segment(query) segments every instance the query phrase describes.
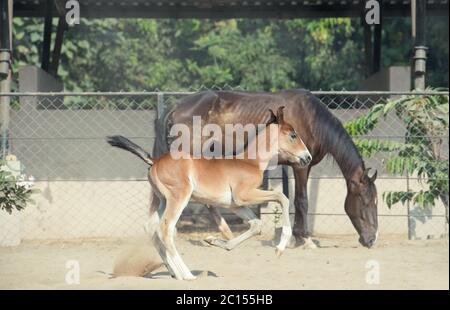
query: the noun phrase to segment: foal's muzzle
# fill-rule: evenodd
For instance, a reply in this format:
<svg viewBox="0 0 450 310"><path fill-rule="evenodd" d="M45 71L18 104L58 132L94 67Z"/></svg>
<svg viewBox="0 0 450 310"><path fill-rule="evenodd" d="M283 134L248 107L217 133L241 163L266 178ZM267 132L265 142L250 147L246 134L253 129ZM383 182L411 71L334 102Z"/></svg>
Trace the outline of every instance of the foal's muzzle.
<svg viewBox="0 0 450 310"><path fill-rule="evenodd" d="M311 162L312 158L311 154L309 152L305 151L304 153L303 151L299 157L299 162L302 167L306 166Z"/></svg>

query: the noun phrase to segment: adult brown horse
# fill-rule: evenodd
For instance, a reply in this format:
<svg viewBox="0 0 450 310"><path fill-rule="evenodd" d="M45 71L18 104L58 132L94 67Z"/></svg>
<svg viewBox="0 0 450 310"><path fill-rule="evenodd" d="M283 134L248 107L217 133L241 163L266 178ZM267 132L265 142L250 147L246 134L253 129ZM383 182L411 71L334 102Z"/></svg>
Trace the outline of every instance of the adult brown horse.
<svg viewBox="0 0 450 310"><path fill-rule="evenodd" d="M364 162L351 138L345 130L340 121L322 104L320 100L308 91L304 90L285 90L275 93L222 91L206 91L193 94L182 98L177 106L165 112L156 124L157 138L154 149L154 156L158 156L168 151L172 137L168 135L173 124L184 124L191 127L193 123L193 116L200 116L203 124L217 124L223 128L225 124L261 124L266 121L268 108L275 110L281 106L285 106L285 118L299 134L312 155L312 161L307 168L303 168L280 157L278 163L292 166L295 179L295 216L293 232L298 245L308 243L312 246L307 220L308 203L307 192L307 181L311 168L322 160L328 153L334 158L343 174L347 185L347 196L345 202L345 210L360 237L359 242L366 247L374 246L378 233L377 210L377 195L375 183L376 173L370 173L370 169L366 169ZM211 212L224 235L231 237L231 232L215 207L209 207ZM249 209L238 215L244 218L249 218ZM213 241L211 243L227 248L226 243Z"/></svg>

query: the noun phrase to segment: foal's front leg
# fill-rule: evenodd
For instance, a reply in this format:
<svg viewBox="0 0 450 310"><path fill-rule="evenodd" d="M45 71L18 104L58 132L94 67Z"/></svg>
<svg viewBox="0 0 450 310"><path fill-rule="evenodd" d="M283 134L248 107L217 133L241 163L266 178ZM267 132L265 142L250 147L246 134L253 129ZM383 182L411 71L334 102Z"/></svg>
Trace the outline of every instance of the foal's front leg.
<svg viewBox="0 0 450 310"><path fill-rule="evenodd" d="M281 204L282 208L282 232L279 244L276 247L276 252L277 256L281 256L285 249L292 235L292 230L290 222L289 204L289 200L285 195L280 193L281 194L278 201Z"/></svg>

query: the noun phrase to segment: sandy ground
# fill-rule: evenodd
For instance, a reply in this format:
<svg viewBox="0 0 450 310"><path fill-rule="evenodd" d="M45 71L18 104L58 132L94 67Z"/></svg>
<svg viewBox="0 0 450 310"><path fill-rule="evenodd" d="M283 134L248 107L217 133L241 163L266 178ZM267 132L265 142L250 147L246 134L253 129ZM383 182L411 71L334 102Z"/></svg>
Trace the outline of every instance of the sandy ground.
<svg viewBox="0 0 450 310"><path fill-rule="evenodd" d="M164 266L145 277L125 277L111 278L108 274L113 271L114 262L125 253L153 253L142 237L139 241L121 240L84 240L61 242L26 242L15 248L0 248L0 289L445 289L449 290L449 252L448 241L442 240L406 241L396 238L381 238L376 246L371 249L361 248L356 241L356 236L333 238L314 238L320 241L320 248L313 250L307 250L299 248L287 249L281 258L276 258L272 241L254 239L229 252L221 249L205 245L199 236L177 236L177 246L186 263L198 278L194 281L178 281L170 278ZM65 281L67 273L74 270L69 260L79 262L80 272L80 283L68 285ZM379 284L367 284L366 279L371 277L378 267L379 273Z"/></svg>

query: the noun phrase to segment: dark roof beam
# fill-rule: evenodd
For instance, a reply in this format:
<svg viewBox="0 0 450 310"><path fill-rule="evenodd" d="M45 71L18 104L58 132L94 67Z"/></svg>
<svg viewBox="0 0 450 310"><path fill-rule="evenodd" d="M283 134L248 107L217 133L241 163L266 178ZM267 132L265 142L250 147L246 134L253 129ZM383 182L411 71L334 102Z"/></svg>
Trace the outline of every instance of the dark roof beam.
<svg viewBox="0 0 450 310"><path fill-rule="evenodd" d="M307 1L303 0L293 1L235 1L221 2L213 1L209 2L201 1L149 1L145 2L139 1L121 1L80 1L81 18L105 18L109 17L120 18L245 18L309 18L332 17L360 17L359 1ZM45 16L45 8L42 1L36 2L20 0L14 2L15 16L32 16L41 17ZM385 17L396 16L410 17L409 1L392 0L383 2L385 9ZM427 11L429 15L434 16L441 15L448 16L448 0L436 0L427 2ZM55 17L59 14L55 9Z"/></svg>

